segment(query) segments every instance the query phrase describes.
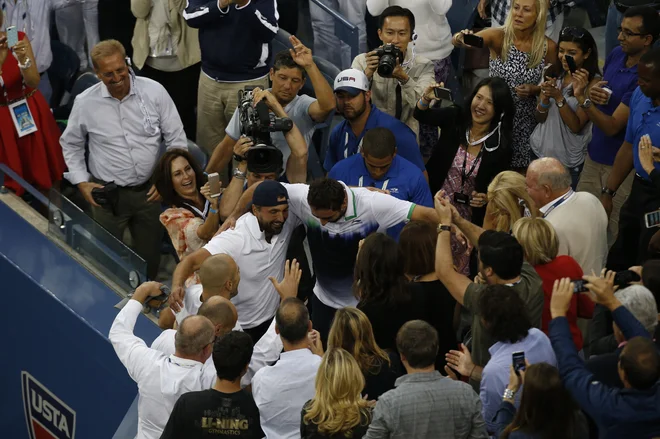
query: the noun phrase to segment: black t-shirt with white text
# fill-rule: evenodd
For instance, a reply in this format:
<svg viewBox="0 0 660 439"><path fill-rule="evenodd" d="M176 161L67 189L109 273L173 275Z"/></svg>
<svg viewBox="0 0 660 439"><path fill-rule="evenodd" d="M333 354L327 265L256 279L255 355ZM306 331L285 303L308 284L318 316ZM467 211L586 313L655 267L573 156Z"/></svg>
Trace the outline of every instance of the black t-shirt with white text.
<svg viewBox="0 0 660 439"><path fill-rule="evenodd" d="M260 439L265 436L260 426L259 412L251 395L245 390L229 394L210 389L202 391L186 393L179 398L175 405L162 435L161 439L231 438Z"/></svg>

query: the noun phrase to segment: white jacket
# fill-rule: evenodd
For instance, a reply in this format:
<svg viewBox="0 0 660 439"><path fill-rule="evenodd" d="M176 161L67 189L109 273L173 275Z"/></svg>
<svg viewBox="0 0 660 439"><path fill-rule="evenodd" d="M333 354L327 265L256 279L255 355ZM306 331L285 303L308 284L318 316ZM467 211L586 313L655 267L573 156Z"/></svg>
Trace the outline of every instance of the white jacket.
<svg viewBox="0 0 660 439"><path fill-rule="evenodd" d="M446 15L452 5L452 0L367 0L367 9L372 16L379 16L388 6L399 6L411 10L415 18L416 23L415 28L418 37L415 43L416 47L416 53L431 60L440 60L449 56L454 48L451 42L451 32ZM412 51L412 42L407 49Z"/></svg>

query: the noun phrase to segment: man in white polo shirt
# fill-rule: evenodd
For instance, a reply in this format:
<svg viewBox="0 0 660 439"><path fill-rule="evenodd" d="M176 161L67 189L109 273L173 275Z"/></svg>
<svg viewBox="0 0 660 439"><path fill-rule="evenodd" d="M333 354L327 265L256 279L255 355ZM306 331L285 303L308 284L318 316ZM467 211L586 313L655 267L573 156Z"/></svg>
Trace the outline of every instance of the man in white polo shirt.
<svg viewBox="0 0 660 439"><path fill-rule="evenodd" d="M275 181L264 181L254 192L252 211L238 219L235 229L227 231L214 237L205 247L187 256L177 267L173 275L172 288L169 304L173 311L178 312L185 294L183 290L184 281L195 271L199 269L204 261L211 256L222 253L230 255L242 270L243 274L237 294L232 300L238 311L238 321L245 332L252 336L255 344L269 327L279 305L280 298L276 289L276 279L281 279L284 273L286 253L292 232L302 222L296 215L289 216L288 196L287 191L282 184Z"/></svg>
<svg viewBox="0 0 660 439"><path fill-rule="evenodd" d="M325 177L309 184L285 184L289 197L289 205L290 213L301 220L306 227L310 251L317 280L312 298L312 319L315 329L326 339L336 309L357 304L357 300L352 292L353 274L360 240L375 232L384 232L394 225L411 220L420 220L438 224L436 210L363 188L350 188L341 182ZM230 218L235 218L244 212L251 197L265 182L253 188L249 188L241 198Z"/></svg>

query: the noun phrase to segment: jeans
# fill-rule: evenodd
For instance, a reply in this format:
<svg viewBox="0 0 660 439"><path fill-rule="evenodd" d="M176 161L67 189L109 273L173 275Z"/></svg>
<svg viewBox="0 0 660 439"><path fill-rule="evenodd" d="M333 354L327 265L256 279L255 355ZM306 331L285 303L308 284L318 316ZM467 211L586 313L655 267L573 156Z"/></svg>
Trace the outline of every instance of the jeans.
<svg viewBox="0 0 660 439"><path fill-rule="evenodd" d="M583 163L575 167L569 168L568 169L571 176L571 182L572 180L571 186L573 190L576 190L580 177L580 173L581 175L584 165L584 161Z"/></svg>
<svg viewBox="0 0 660 439"><path fill-rule="evenodd" d="M601 57L606 58L610 54L613 49L619 45L618 38L618 28L621 24L623 18L623 14L617 10L613 2L611 2L608 9L605 34L605 41L606 53Z"/></svg>
<svg viewBox="0 0 660 439"><path fill-rule="evenodd" d="M80 69L83 70L92 66L91 58L89 54L94 46L99 43L98 16L98 0L86 0L81 4L73 4L55 11L55 21L60 39L63 43L75 50L80 59Z"/></svg>
<svg viewBox="0 0 660 439"><path fill-rule="evenodd" d="M55 103L54 105L50 102L52 95L52 89L50 81L48 75L47 71L45 71L39 76L41 76L39 84L37 88L41 93L50 106L53 107L59 105L59 103Z"/></svg>

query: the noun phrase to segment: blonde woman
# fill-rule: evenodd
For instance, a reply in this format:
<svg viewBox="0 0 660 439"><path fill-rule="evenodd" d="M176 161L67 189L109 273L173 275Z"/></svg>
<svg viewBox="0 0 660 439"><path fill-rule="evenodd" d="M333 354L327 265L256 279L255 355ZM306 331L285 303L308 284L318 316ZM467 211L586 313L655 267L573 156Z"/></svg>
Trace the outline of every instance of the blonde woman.
<svg viewBox="0 0 660 439"><path fill-rule="evenodd" d="M354 356L363 375L364 383L361 393L371 400L376 400L384 393L394 388L395 380L404 373L398 354L393 352L389 353L380 348L376 342L371 324L366 314L355 307L346 307L337 310L329 333L328 342L328 348L343 348Z"/></svg>
<svg viewBox="0 0 660 439"><path fill-rule="evenodd" d="M522 218L513 225L513 234L522 246L525 259L529 264L533 266L543 283L544 303L541 328L544 333L548 334L549 323L551 319L550 306L554 282L559 279L565 278L576 279L582 279L583 273L582 268L571 256L565 255L558 256L559 242L553 226L547 220L540 218ZM579 351L583 347L583 336L577 325L577 317L591 318L594 310L594 304L586 294L574 294L567 314L567 318L575 346Z"/></svg>
<svg viewBox="0 0 660 439"><path fill-rule="evenodd" d="M557 47L555 42L545 36L547 9L548 0L514 0L503 27L484 29L476 35L483 39L483 45L490 49L490 76L503 78L510 87L516 107L514 123L512 169L526 169L530 161L530 146L529 139L536 125L535 115L536 97L539 93L545 67L554 64L557 59ZM464 42L464 35L473 33L469 30L464 30L454 35L452 42L455 46L468 48L472 47Z"/></svg>
<svg viewBox="0 0 660 439"><path fill-rule="evenodd" d="M305 404L302 411L301 432L301 439L331 438L335 439L344 438L359 439L365 435L372 418L371 405L367 400L362 398L360 392L364 385L364 378L357 362L350 353L341 348L334 347L329 349L325 354L318 370L315 383L315 397Z"/></svg>
<svg viewBox="0 0 660 439"><path fill-rule="evenodd" d="M488 202L484 222L484 229L491 230L510 232L514 224L521 218L528 215L534 218L538 216L538 211L531 198L526 190L525 177L518 173L513 171L503 171L496 176L488 186L487 197Z"/></svg>

